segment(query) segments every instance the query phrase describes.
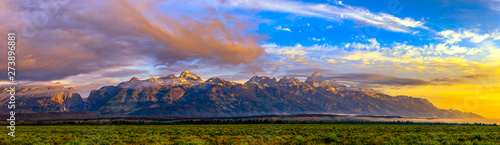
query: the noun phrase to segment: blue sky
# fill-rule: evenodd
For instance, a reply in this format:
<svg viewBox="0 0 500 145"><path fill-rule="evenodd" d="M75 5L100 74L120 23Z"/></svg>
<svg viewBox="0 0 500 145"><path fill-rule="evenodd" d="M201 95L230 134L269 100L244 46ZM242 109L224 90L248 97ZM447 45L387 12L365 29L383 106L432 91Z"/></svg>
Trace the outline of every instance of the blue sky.
<svg viewBox="0 0 500 145"><path fill-rule="evenodd" d="M369 63L370 60L365 61L358 59L341 59L357 52L369 59L367 55L375 57L387 57L393 59L399 59L403 56L415 59L433 61L437 59L460 59L456 61L470 61L477 62L494 61L485 59L489 53L487 49L498 45L498 31L499 11L494 6L500 3L496 1L401 1L397 0L377 1L334 1L330 0L302 1L285 1L229 1L225 3L218 3L214 4L218 11L231 13L258 25L256 29L249 32L268 36L269 38L259 42L268 53L275 54L265 58L271 61L291 61L285 57L303 58L301 62L318 63L314 66L306 65L302 67L313 67L326 68L330 66L322 62L332 59L336 62L343 61L350 61L356 65L360 63ZM376 72L380 69L367 69L363 67L354 67L350 64L337 64L332 70L347 72ZM276 52L280 50L289 50L311 52L304 54ZM400 74L392 73L392 75L406 76L415 75L414 70ZM413 47L413 52L407 50L394 50L403 47ZM437 74L433 73L430 77L440 77L449 74L445 73ZM386 60L387 66L398 60ZM388 55L388 53L396 51L401 54ZM404 56L405 53L418 53L410 56ZM383 61L373 57L371 61ZM403 67L415 67L403 63ZM372 44L377 45L372 48L367 48ZM314 53L313 48L320 52ZM426 76L425 72L420 74L422 76ZM372 54L376 52L382 54ZM286 75L286 71L281 73ZM426 52L430 54L421 54ZM428 51L425 47L429 47Z"/></svg>
<svg viewBox="0 0 500 145"><path fill-rule="evenodd" d="M267 41L269 43L275 43L279 45L294 45L298 43L305 45L312 45L320 43L324 43L332 45L337 45L348 42L355 41L352 37L361 36L375 39L386 44L394 42L406 43L414 45L423 45L431 43L441 43L436 38L440 36L436 32L447 30L472 29L478 29L480 33L487 33L498 28L499 17L497 11L488 8L484 1L474 1L475 3L462 3L438 1L405 1L389 0L387 1L342 1L343 4L355 7L364 8L374 14L383 13L401 18L408 18L425 23L424 26L430 29L409 28L409 32L396 32L354 20L344 19L336 20L279 12L261 12L256 15L264 19L269 19L269 22L265 23L259 25L259 32L267 34L273 38ZM302 1L313 3L337 6L334 2L322 1ZM273 31L278 26L285 28L289 28L292 32L284 31ZM314 41L310 38L326 39L319 42ZM371 27L372 31L365 31ZM415 36L411 34L417 32Z"/></svg>

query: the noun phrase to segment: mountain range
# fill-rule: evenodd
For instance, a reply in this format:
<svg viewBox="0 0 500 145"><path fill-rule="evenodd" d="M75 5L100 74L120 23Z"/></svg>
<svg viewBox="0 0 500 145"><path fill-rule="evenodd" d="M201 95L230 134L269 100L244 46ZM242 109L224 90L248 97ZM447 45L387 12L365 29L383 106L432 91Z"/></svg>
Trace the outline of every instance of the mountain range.
<svg viewBox="0 0 500 145"><path fill-rule="evenodd" d="M455 110L447 110L438 108L426 99L403 96L393 96L368 89L363 89L344 86L333 80L327 79L319 73L315 73L302 82L295 77L285 76L279 79L263 76L254 76L244 84L227 81L221 78L211 78L205 81L197 75L184 70L178 77L172 74L163 77L141 80L135 77L116 86L105 86L91 92L88 98L84 99L72 88L55 85L47 86L20 86L16 93L16 111L25 113L86 111L99 112L104 115L125 116L238 116L276 114L321 113L359 114L370 115L381 115L434 118L484 118L476 114L463 112ZM4 113L8 111L7 107L9 99L8 87L0 87L1 91L0 98L0 111Z"/></svg>

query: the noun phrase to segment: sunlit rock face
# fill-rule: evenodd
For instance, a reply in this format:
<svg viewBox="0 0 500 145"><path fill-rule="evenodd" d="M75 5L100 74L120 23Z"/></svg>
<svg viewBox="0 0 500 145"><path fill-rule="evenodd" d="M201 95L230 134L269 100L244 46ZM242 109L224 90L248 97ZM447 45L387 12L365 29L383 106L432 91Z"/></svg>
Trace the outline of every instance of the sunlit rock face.
<svg viewBox="0 0 500 145"><path fill-rule="evenodd" d="M283 77L278 81L278 85L283 86L297 85L301 85L303 83L300 80L294 77L285 76Z"/></svg>
<svg viewBox="0 0 500 145"><path fill-rule="evenodd" d="M275 86L277 84L278 80L276 78L272 78L265 76L254 76L244 84L249 85L253 85L270 86Z"/></svg>
<svg viewBox="0 0 500 145"><path fill-rule="evenodd" d="M185 71L180 74L180 78L184 78L184 79L196 81L200 82L204 82L203 81L200 76L197 75L189 72L187 71Z"/></svg>
<svg viewBox="0 0 500 145"><path fill-rule="evenodd" d="M54 85L50 86L21 86L16 88L15 101L15 108L16 112L24 113L43 112L55 112L78 111L84 111L84 104L83 100L79 94L72 88L66 88L62 86ZM0 110L3 112L8 112L8 105L10 100L10 96L8 91L10 87L0 87L1 91L0 99L0 103L2 106Z"/></svg>

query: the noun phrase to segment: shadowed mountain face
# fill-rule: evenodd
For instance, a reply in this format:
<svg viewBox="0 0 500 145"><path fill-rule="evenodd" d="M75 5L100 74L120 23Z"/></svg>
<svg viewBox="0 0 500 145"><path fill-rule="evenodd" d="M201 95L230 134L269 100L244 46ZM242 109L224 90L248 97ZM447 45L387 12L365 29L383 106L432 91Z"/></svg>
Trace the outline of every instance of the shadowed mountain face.
<svg viewBox="0 0 500 145"><path fill-rule="evenodd" d="M451 118L483 118L479 115L452 110L444 110L436 107L426 99L414 98L406 96L392 96L371 90L347 87L339 84L333 80L327 80L320 73L315 73L303 82L296 78L287 76L279 79L262 76L254 76L244 84L230 82L220 78L214 78L204 81L197 75L185 71L179 77L172 75L156 78L141 80L135 77L116 86L105 86L98 90L93 90L83 106L80 95L75 94L73 89L69 89L60 95L36 94L20 98L28 98L21 101L31 102L26 107L35 112L56 111L97 111L105 115L161 116L179 115L200 116L233 116L275 114L311 113L336 113L382 115L391 115L413 117ZM59 104L55 103L52 98L62 98ZM39 96L47 96L46 99L37 99ZM2 103L5 104L5 98L1 98ZM6 95L5 91L1 93Z"/></svg>

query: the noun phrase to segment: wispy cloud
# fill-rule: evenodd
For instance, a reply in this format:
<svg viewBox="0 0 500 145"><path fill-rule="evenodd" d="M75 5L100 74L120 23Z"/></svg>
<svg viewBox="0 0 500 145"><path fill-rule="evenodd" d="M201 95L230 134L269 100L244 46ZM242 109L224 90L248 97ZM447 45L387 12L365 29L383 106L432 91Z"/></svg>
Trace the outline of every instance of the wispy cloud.
<svg viewBox="0 0 500 145"><path fill-rule="evenodd" d="M438 31L439 38L437 39L444 39L445 42L449 44L453 44L459 42L460 42L464 39L468 39L470 43L480 43L487 39L500 40L500 34L497 29L489 34L479 34L480 29L460 29L456 31L452 30L446 30L439 32Z"/></svg>
<svg viewBox="0 0 500 145"><path fill-rule="evenodd" d="M265 11L271 11L295 14L305 16L323 18L336 21L340 21L345 19L362 22L374 26L397 32L402 32L411 33L410 28L428 29L425 25L424 27L425 22L415 20L409 17L399 18L393 15L385 13L373 13L364 8L351 6L340 3L322 3L324 4L302 2L283 0L209 0L217 6L232 8L253 9Z"/></svg>
<svg viewBox="0 0 500 145"><path fill-rule="evenodd" d="M500 29L496 29L491 33L491 37L495 40L500 40Z"/></svg>
<svg viewBox="0 0 500 145"><path fill-rule="evenodd" d="M405 86L426 85L431 85L432 83L423 80L410 78L402 78L389 75L380 74L368 73L354 73L352 74L341 74L335 75L331 77L327 77L327 78L335 80L357 82L363 84L370 84L372 88L374 86L372 85L377 85L398 86Z"/></svg>
<svg viewBox="0 0 500 145"><path fill-rule="evenodd" d="M290 55L294 56L297 55L299 56L308 55L306 54L314 51L321 51L325 52L328 51L335 50L338 48L328 45L321 45L303 46L301 44L297 44L294 46L279 46L273 43L269 43L267 44L261 45L265 50L265 52L269 54L282 55Z"/></svg>
<svg viewBox="0 0 500 145"><path fill-rule="evenodd" d="M496 11L500 11L500 0L491 0L490 7L490 9Z"/></svg>
<svg viewBox="0 0 500 145"><path fill-rule="evenodd" d="M362 68L371 66L367 64L372 64L378 68L385 69L392 69L396 72L411 72L428 73L436 76L454 74L472 74L484 71L485 72L489 72L494 66L494 64L479 63L479 62L468 59L464 56L473 55L482 55L486 58L490 58L490 56L495 54L493 47L477 48L471 48L443 43L437 44L431 44L420 46L415 46L402 43L395 43L388 45L381 45L375 40L369 39L370 44L360 43L348 43L344 46L350 48L356 48L352 50L343 51L345 55L335 57L342 60L357 61L362 64L352 64ZM483 52L491 52L488 54Z"/></svg>
<svg viewBox="0 0 500 145"><path fill-rule="evenodd" d="M497 60L493 57L497 56L497 50L493 44L480 47L466 47L456 44L441 43L435 44L431 43L426 45L411 45L407 43L401 43L395 42L388 44L380 44L374 37L357 42L344 43L339 46L319 45L305 46L301 45L289 46L281 46L274 44L270 44L262 45L268 54L281 56L282 60L291 59L282 56L291 56L308 60L314 67L322 66L326 68L334 67L336 69L351 71L378 72L382 71L391 74L411 74L426 78L432 79L438 77L444 78L451 77L459 77L463 75L471 75L488 73L495 69L495 64L476 59L471 59L471 56L482 56L486 61ZM435 84L444 84L443 81ZM308 67L304 65L301 67Z"/></svg>
<svg viewBox="0 0 500 145"><path fill-rule="evenodd" d="M282 28L282 26L276 26L275 29L278 30L286 31L290 32L292 31L288 28Z"/></svg>
<svg viewBox="0 0 500 145"><path fill-rule="evenodd" d="M121 70L117 70L105 72L101 74L102 77L113 78L129 76L133 75L149 73L149 71L147 70L131 69L119 69Z"/></svg>
<svg viewBox="0 0 500 145"><path fill-rule="evenodd" d="M314 41L319 41L317 42L321 41L323 41L327 40L323 37L324 38L319 38L311 37L313 38L309 38Z"/></svg>
<svg viewBox="0 0 500 145"><path fill-rule="evenodd" d="M347 48L351 47L356 49L357 50L369 50L380 49L380 44L375 38L371 38L366 40L369 42L370 42L370 44L366 44L353 42L354 43L348 43L343 47Z"/></svg>
<svg viewBox="0 0 500 145"><path fill-rule="evenodd" d="M413 86L428 85L432 85L433 83L425 80L410 78L405 78L397 77L389 75L373 73L341 73L335 72L331 70L319 68L300 68L298 69L291 69L287 71L289 76L302 77L306 77L310 76L313 72L320 72L325 77L315 78L322 80L335 80L341 82L344 84L355 85L361 87L372 87L395 86Z"/></svg>

